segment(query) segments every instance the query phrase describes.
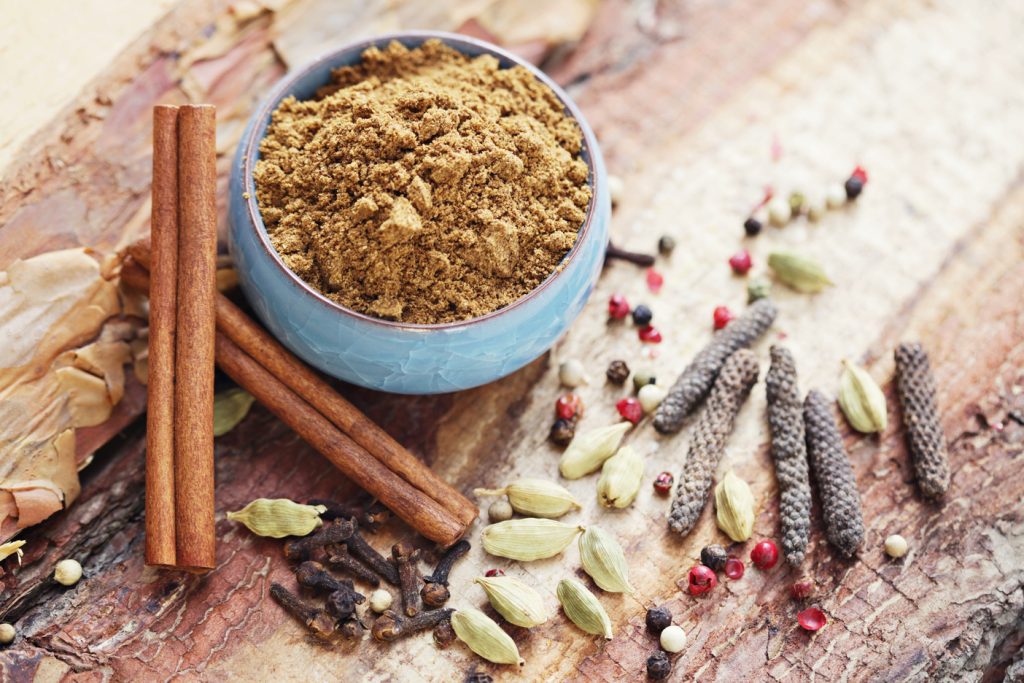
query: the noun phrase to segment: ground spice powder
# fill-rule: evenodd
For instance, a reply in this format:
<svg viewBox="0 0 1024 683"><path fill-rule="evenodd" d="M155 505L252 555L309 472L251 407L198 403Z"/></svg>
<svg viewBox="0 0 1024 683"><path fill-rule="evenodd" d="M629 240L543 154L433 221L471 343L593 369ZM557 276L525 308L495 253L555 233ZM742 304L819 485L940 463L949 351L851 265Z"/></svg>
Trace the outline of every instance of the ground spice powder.
<svg viewBox="0 0 1024 683"><path fill-rule="evenodd" d="M255 171L258 202L272 242L288 267L332 300L365 314L410 323L443 323L478 317L510 304L547 279L573 245L590 201L586 164L579 158L582 134L553 92L522 67L503 69L489 54L471 59L434 39L411 51L397 42L364 51L361 64L335 70L332 81L311 101L284 100L272 116Z"/></svg>

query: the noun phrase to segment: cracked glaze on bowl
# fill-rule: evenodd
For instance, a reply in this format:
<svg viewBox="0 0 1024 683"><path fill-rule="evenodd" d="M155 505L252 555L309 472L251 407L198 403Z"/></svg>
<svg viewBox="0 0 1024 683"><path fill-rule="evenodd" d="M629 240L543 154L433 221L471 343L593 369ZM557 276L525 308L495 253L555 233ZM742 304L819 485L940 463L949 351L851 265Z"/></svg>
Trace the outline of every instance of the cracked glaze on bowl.
<svg viewBox="0 0 1024 683"><path fill-rule="evenodd" d="M580 313L599 275L606 247L611 210L605 169L592 131L564 92L538 70L490 44L450 34L427 32L385 35L342 48L281 79L251 118L238 148L230 179L229 244L245 295L261 320L284 345L310 364L335 377L361 386L395 393L426 394L454 391L482 385L514 372L547 351ZM353 311L322 296L285 267L270 243L256 204L252 170L258 157L258 144L279 101L290 94L300 99L310 99L318 88L327 83L333 68L358 62L362 51L372 45L383 46L393 39L414 48L433 36L471 57L489 52L504 66L523 65L554 90L583 131L582 157L590 167L591 204L575 244L558 270L533 291L502 310L474 319L447 324L421 325L385 321Z"/></svg>

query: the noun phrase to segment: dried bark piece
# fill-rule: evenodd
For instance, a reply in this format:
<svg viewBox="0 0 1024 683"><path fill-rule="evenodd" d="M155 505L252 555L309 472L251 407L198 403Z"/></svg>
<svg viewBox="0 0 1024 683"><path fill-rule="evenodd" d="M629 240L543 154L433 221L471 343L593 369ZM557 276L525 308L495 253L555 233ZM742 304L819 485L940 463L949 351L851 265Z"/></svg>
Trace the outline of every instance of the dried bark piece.
<svg viewBox="0 0 1024 683"><path fill-rule="evenodd" d="M780 521L782 536L782 548L787 561L795 567L803 561L810 534L811 494L802 404L799 395L795 362L790 350L776 344L770 349L771 363L766 379L767 411L771 435L771 451L780 491Z"/></svg>
<svg viewBox="0 0 1024 683"><path fill-rule="evenodd" d="M947 447L938 416L936 389L927 354L920 343L904 343L897 347L894 354L895 358L898 392L903 411L903 421L906 428L906 436L920 489L927 498L941 498L948 490L950 479Z"/></svg>
<svg viewBox="0 0 1024 683"><path fill-rule="evenodd" d="M863 542L865 533L860 498L855 479L832 409L831 403L820 391L812 390L807 395L804 405L804 418L807 448L812 470L821 498L826 535L830 543L848 557L852 557Z"/></svg>
<svg viewBox="0 0 1024 683"><path fill-rule="evenodd" d="M777 314L777 307L768 299L760 299L749 306L742 315L714 335L709 344L703 348L685 369L660 405L655 415L654 426L660 433L677 433L682 427L685 419L708 393L727 360L736 352L753 344L772 324Z"/></svg>
<svg viewBox="0 0 1024 683"><path fill-rule="evenodd" d="M696 424L686 464L680 477L669 516L669 526L673 531L684 535L692 529L705 506L715 470L722 454L727 439L733 428L735 417L757 379L758 363L753 352L744 349L738 351L728 358L713 386L704 411Z"/></svg>

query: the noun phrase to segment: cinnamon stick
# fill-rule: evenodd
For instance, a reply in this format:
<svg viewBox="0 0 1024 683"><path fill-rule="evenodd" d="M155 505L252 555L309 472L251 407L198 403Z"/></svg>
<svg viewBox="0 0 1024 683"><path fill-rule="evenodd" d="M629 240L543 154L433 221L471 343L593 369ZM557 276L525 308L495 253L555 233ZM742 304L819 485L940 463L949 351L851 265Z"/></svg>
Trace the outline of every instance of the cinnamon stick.
<svg viewBox="0 0 1024 683"><path fill-rule="evenodd" d="M326 457L351 480L372 495L422 535L444 546L451 545L464 534L466 526L449 511L424 493L409 484L342 432L335 425L259 363L247 354L222 332L216 334L216 360L222 370L306 441Z"/></svg>
<svg viewBox="0 0 1024 683"><path fill-rule="evenodd" d="M216 297L216 328L278 378L391 470L449 510L468 527L478 515L477 507L457 490L438 476L350 402L345 399L306 365L291 353L226 297L218 293ZM129 246L129 255L143 267L149 266L151 250L144 239Z"/></svg>
<svg viewBox="0 0 1024 683"><path fill-rule="evenodd" d="M150 371L147 396L147 426L145 524L146 564L160 566L174 566L176 562L174 440L174 380L178 250L178 107L161 105L153 109L153 169L151 223L153 261L149 323L148 360Z"/></svg>
<svg viewBox="0 0 1024 683"><path fill-rule="evenodd" d="M179 223L177 327L175 370L175 518L177 563L180 567L204 572L215 567L213 425L216 268L216 197L215 108L211 105L185 105L180 108L178 118L178 201Z"/></svg>

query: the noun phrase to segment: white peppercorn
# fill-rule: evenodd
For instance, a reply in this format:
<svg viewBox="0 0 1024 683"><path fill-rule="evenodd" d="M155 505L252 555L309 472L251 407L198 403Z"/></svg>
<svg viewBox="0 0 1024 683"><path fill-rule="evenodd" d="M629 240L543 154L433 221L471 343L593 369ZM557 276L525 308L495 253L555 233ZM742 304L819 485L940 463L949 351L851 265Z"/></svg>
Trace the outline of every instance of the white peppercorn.
<svg viewBox="0 0 1024 683"><path fill-rule="evenodd" d="M641 387L637 393L637 397L645 414L649 414L655 411L667 394L667 390L655 384L648 384Z"/></svg>
<svg viewBox="0 0 1024 683"><path fill-rule="evenodd" d="M847 197L845 189L843 185L839 183L834 183L829 185L826 192L826 204L829 209L838 209L845 205L847 201Z"/></svg>
<svg viewBox="0 0 1024 683"><path fill-rule="evenodd" d="M54 574L54 580L64 586L70 586L74 585L81 579L83 571L80 563L72 559L65 559L60 561L55 565Z"/></svg>
<svg viewBox="0 0 1024 683"><path fill-rule="evenodd" d="M769 219L772 224L780 227L788 223L792 216L792 209L788 200L782 197L776 197L768 202L767 207L768 215Z"/></svg>
<svg viewBox="0 0 1024 683"><path fill-rule="evenodd" d="M661 646L666 652L673 653L681 652L685 646L686 636L684 630L679 626L674 624L667 627L661 632L659 640Z"/></svg>
<svg viewBox="0 0 1024 683"><path fill-rule="evenodd" d="M16 630L14 626L8 623L0 623L0 645L8 645L16 638Z"/></svg>
<svg viewBox="0 0 1024 683"><path fill-rule="evenodd" d="M508 500L502 499L494 502L488 508L488 518L491 523L497 523L511 519L514 511L511 504Z"/></svg>
<svg viewBox="0 0 1024 683"><path fill-rule="evenodd" d="M908 543L905 538L898 534L894 534L886 537L884 544L885 551L891 558L902 558L908 551Z"/></svg>
<svg viewBox="0 0 1024 683"><path fill-rule="evenodd" d="M382 613L391 607L393 600L393 596L388 590L382 589L377 589L372 592L369 597L369 606L372 611L376 613Z"/></svg>
<svg viewBox="0 0 1024 683"><path fill-rule="evenodd" d="M563 362L559 368L559 377L561 384L569 388L574 388L581 385L589 383L582 362L577 359L570 359Z"/></svg>

